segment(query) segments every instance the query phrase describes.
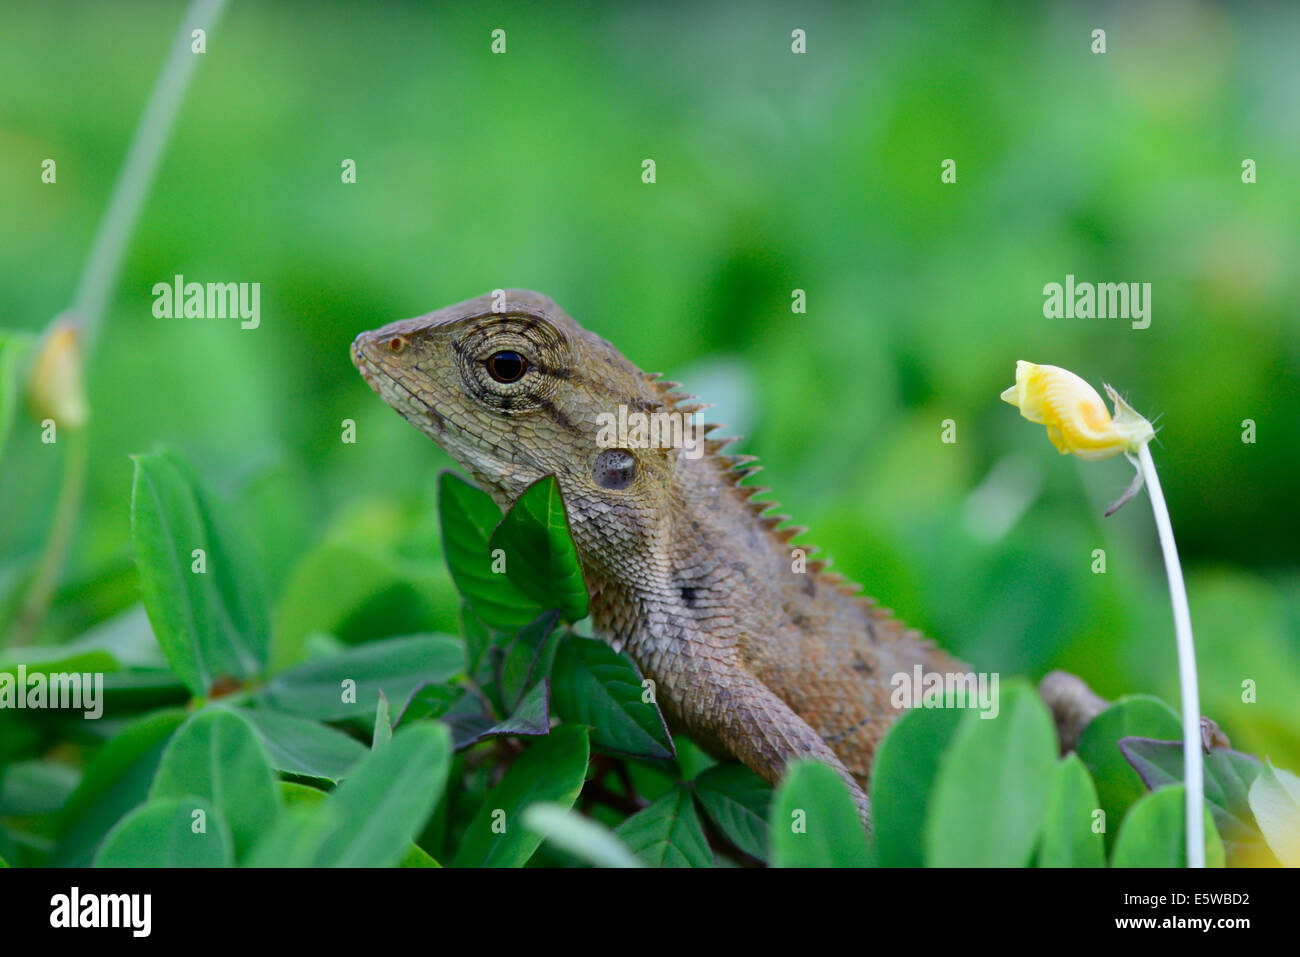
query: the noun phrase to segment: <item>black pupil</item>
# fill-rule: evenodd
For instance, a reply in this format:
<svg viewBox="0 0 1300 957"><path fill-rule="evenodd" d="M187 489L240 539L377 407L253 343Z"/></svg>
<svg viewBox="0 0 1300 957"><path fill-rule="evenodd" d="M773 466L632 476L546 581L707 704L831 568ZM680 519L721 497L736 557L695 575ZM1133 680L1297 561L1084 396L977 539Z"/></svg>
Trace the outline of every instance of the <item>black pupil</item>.
<svg viewBox="0 0 1300 957"><path fill-rule="evenodd" d="M504 383L514 382L521 378L526 368L526 363L523 357L514 351L502 351L492 355L488 361L488 369L493 378Z"/></svg>

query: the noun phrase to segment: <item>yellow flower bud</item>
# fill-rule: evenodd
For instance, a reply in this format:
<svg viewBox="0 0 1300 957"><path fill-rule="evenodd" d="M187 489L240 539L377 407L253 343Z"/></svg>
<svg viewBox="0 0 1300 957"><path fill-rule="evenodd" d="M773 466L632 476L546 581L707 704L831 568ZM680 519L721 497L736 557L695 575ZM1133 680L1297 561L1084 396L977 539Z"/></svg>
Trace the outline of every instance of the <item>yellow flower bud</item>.
<svg viewBox="0 0 1300 957"><path fill-rule="evenodd" d="M1038 365L1022 360L1017 363L1016 384L1003 392L1000 398L1020 409L1022 416L1032 422L1045 425L1049 439L1061 454L1073 454L1086 460L1104 459L1122 452L1132 454L1154 437L1154 430L1149 422L1135 411L1109 386L1104 387L1115 405L1114 419L1108 412L1101 397L1087 382L1068 370L1049 365Z"/></svg>
<svg viewBox="0 0 1300 957"><path fill-rule="evenodd" d="M55 320L44 340L32 366L27 395L30 410L39 421L51 417L61 427L76 429L86 424L89 412L83 382L83 366L80 329L73 321Z"/></svg>

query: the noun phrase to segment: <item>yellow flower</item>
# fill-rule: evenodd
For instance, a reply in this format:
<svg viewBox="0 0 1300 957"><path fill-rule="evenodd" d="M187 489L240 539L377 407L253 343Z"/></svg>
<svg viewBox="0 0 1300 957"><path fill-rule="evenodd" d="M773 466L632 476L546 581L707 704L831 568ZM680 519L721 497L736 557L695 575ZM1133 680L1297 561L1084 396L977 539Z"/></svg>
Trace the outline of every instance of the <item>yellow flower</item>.
<svg viewBox="0 0 1300 957"><path fill-rule="evenodd" d="M39 421L49 417L67 428L81 428L88 419L88 409L82 375L81 333L77 324L66 320L55 320L32 366L28 389L28 400L32 412Z"/></svg>
<svg viewBox="0 0 1300 957"><path fill-rule="evenodd" d="M1104 386L1115 406L1114 419L1108 412L1100 396L1087 382L1068 370L1049 365L1038 365L1022 360L1017 362L1016 384L1000 394L1003 400L1019 408L1023 417L1046 428L1049 439L1061 454L1073 454L1086 460L1102 459L1121 453L1134 454L1154 437L1154 430L1149 422L1134 410L1109 386Z"/></svg>

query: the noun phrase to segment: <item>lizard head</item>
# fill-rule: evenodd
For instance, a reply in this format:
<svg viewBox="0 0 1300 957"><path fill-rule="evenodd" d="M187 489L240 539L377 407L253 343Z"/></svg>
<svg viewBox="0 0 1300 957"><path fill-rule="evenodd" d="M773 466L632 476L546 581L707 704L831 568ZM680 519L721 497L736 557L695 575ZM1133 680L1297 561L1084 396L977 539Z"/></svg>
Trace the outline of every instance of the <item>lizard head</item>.
<svg viewBox="0 0 1300 957"><path fill-rule="evenodd" d="M679 449L668 447L620 447L600 434L620 409L647 412L672 410L675 399L604 340L583 329L548 298L526 290L504 290L360 334L352 344L352 359L367 382L392 407L441 446L503 507L507 507L533 482L551 473L557 477L580 553L601 552L592 536L616 536L626 545L653 538L667 507Z"/></svg>

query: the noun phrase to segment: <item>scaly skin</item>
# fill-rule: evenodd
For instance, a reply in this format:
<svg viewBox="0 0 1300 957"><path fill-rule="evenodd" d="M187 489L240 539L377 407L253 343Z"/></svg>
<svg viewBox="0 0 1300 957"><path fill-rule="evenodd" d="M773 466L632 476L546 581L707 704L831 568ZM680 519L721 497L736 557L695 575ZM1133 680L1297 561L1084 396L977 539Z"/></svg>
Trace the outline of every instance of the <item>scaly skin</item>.
<svg viewBox="0 0 1300 957"><path fill-rule="evenodd" d="M581 327L548 298L534 292L506 289L503 301L484 296L361 334L352 345L352 360L380 397L450 453L502 507L507 507L532 483L550 473L557 477L589 592L593 622L603 636L625 648L657 688L657 698L669 720L711 751L732 755L775 784L789 759L812 757L835 767L849 785L864 819L868 821L867 781L875 751L898 711L890 702L892 676L919 664L927 672L953 673L968 670L812 561L802 573L791 541L802 529L778 529L786 517L763 515L774 503L751 501L762 489L740 484L751 457L722 455L727 440L706 440L704 456L691 459L678 448L630 448L635 463L626 486L611 488L597 442L599 413L617 414L620 404L632 411L689 413L700 408L627 361L613 346ZM529 364L519 380L503 384L489 373L489 359L500 352L514 352Z"/></svg>

